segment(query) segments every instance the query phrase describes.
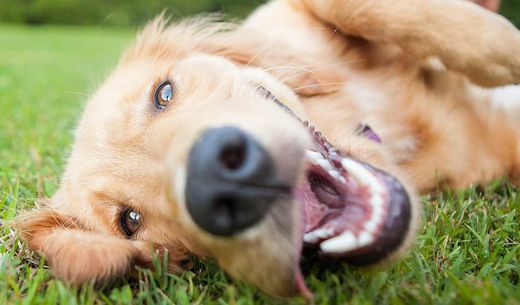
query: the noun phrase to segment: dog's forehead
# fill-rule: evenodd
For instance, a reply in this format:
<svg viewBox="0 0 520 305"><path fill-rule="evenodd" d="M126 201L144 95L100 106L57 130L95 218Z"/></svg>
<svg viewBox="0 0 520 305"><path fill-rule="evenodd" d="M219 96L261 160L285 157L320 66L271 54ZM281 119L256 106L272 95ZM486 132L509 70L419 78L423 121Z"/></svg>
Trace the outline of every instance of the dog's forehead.
<svg viewBox="0 0 520 305"><path fill-rule="evenodd" d="M229 72L231 73L239 71L238 67L234 63L227 59L223 57L207 54L198 52L191 55L178 60L177 66L181 69L200 69L207 72L208 74L217 73L221 74L224 73Z"/></svg>

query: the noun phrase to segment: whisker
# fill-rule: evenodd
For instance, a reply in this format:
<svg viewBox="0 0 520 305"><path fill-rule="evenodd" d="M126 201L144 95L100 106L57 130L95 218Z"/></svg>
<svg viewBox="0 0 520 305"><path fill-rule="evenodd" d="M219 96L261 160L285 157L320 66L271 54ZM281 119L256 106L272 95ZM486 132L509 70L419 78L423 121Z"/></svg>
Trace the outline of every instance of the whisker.
<svg viewBox="0 0 520 305"><path fill-rule="evenodd" d="M271 50L269 49L274 45L274 41L273 43L267 43L265 47L262 48L253 55L249 60L246 65L246 67L250 67L253 62L263 53L267 50Z"/></svg>
<svg viewBox="0 0 520 305"><path fill-rule="evenodd" d="M313 75L316 75L316 72L304 67L291 66L292 62L291 62L286 65L283 66L273 67L265 69L267 72L272 71L274 71L283 69L285 70L279 73L272 73L276 80L280 81L284 83L303 74L307 72ZM294 70L299 72L301 73L296 73L287 77L283 76L288 73L292 70Z"/></svg>
<svg viewBox="0 0 520 305"><path fill-rule="evenodd" d="M349 82L338 82L334 83L331 83L315 84L303 86L297 87L292 89L294 90L298 90L308 88L318 87L323 86L340 85L344 85L348 83Z"/></svg>
<svg viewBox="0 0 520 305"><path fill-rule="evenodd" d="M270 71L282 69L291 69L300 71L304 72L308 72L314 75L316 74L315 72L309 69L308 69L301 67L292 66L284 65L285 66L280 66L263 69L266 71Z"/></svg>

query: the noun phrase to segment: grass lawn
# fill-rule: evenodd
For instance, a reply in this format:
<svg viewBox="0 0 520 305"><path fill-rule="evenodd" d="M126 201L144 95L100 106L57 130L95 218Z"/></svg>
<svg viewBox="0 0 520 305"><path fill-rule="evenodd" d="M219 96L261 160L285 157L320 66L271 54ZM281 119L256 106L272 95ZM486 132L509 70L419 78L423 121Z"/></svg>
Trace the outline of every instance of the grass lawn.
<svg viewBox="0 0 520 305"><path fill-rule="evenodd" d="M248 304L304 304L301 299L287 300L273 300L247 285L231 281L212 263L198 263L192 272L176 276L161 271L162 262L157 262L158 271L141 270L138 280L124 281L108 287L71 287L53 278L42 259L27 251L6 223L21 210L33 207L36 198L52 195L56 188L72 139L72 131L83 103L114 65L121 50L131 39L133 33L96 27L88 28L27 28L0 26L0 225L0 304ZM424 198L424 225L413 252L399 263L383 271L360 272L341 265L329 272L314 267L306 281L316 293L316 304L520 304L520 193L502 181L484 188L473 189L458 193L438 193Z"/></svg>

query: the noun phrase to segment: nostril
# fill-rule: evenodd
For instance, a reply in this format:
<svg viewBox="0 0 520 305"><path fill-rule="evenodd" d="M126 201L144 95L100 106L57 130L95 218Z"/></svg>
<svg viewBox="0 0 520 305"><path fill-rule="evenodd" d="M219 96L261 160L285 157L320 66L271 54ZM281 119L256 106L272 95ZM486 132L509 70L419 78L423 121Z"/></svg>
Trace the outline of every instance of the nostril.
<svg viewBox="0 0 520 305"><path fill-rule="evenodd" d="M220 154L219 159L220 162L223 167L228 170L233 171L237 170L242 167L244 163L246 154L246 145L242 142L240 143L234 143L230 144L223 148Z"/></svg>

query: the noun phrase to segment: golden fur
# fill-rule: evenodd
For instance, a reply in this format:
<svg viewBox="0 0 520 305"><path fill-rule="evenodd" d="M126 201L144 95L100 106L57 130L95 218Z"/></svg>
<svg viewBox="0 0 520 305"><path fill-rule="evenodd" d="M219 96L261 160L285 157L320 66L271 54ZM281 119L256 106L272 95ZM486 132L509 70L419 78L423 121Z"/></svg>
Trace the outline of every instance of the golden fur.
<svg viewBox="0 0 520 305"><path fill-rule="evenodd" d="M275 295L292 295L295 258L299 255L292 242L296 235L297 211L290 207L278 208L253 230L236 238L222 239L209 235L195 225L186 212L182 193L186 161L190 148L202 130L223 124L238 126L256 136L275 159L281 175L288 181L300 180L301 150L309 145L309 136L301 125L255 92L255 86L263 85L299 115L316 125L333 144L362 160L391 173L402 181L411 194L428 192L440 184L447 187L460 188L502 177L520 180L519 116L510 115L514 108L497 107L492 98L493 89L482 88L520 83L520 33L503 18L466 1L444 0L348 0L275 0L260 8L239 26L199 18L170 26L161 18L150 23L123 56L119 65L86 106L75 135L75 142L60 188L46 208L30 212L18 222L19 229L30 248L45 254L56 275L70 282L104 281L129 273L134 265L149 266L154 251L168 251L172 271L178 272L191 266L190 255L214 258L232 276L246 280ZM177 85L175 102L170 109L161 113L151 112L150 91L164 79L173 79ZM118 214L124 206L140 211L144 221L135 236L127 240L118 227ZM359 123L368 123L382 138L382 144L372 142L354 133ZM413 240L420 210L414 195L414 225L401 249L393 255L398 258ZM513 94L511 103L520 104L520 97Z"/></svg>

